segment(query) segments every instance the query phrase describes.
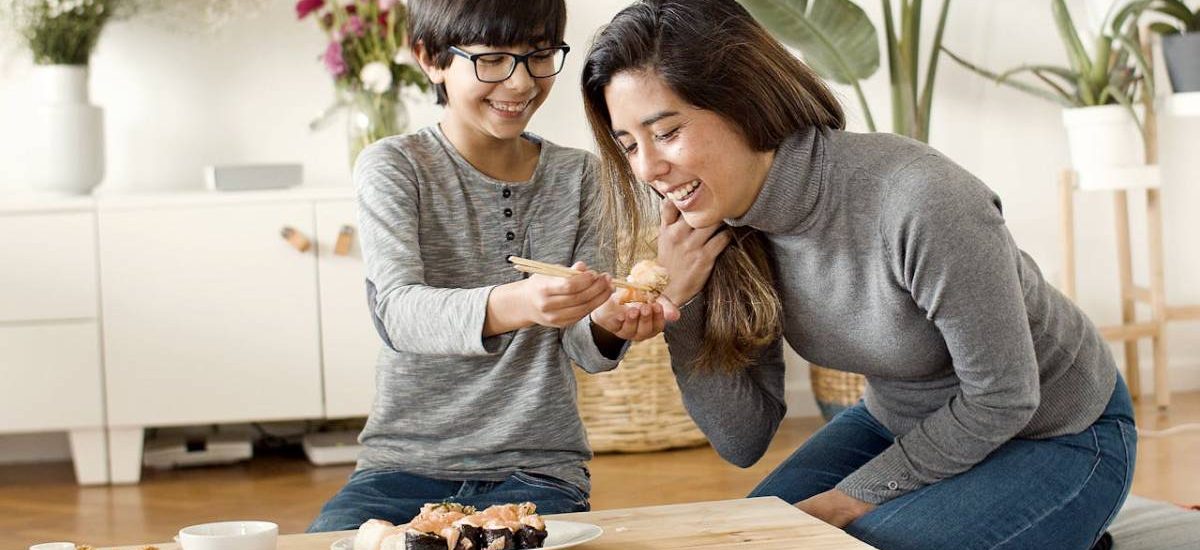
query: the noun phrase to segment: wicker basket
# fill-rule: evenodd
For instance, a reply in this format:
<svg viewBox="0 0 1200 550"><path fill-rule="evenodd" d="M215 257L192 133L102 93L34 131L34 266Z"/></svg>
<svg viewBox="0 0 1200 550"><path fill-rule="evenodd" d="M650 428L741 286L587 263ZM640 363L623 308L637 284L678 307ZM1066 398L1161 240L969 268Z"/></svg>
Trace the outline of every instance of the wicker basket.
<svg viewBox="0 0 1200 550"><path fill-rule="evenodd" d="M593 452L645 452L700 445L708 441L683 408L680 392L671 371L669 354L663 335L632 345L617 369L599 374L589 374L577 371L579 409Z"/></svg>
<svg viewBox="0 0 1200 550"><path fill-rule="evenodd" d="M855 404L862 397L866 382L862 375L822 367L814 364L810 364L810 380L815 399L823 417L828 420L843 410Z"/></svg>

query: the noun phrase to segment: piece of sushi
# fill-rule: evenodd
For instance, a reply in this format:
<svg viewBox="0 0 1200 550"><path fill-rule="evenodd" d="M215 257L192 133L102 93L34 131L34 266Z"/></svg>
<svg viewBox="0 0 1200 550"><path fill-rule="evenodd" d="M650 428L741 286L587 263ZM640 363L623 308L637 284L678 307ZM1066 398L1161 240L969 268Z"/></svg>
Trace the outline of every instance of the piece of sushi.
<svg viewBox="0 0 1200 550"><path fill-rule="evenodd" d="M377 519L370 519L362 524L359 528L354 539L353 550L380 550L382 541L396 526L388 521Z"/></svg>
<svg viewBox="0 0 1200 550"><path fill-rule="evenodd" d="M666 287L669 279L667 269L659 265L652 260L641 260L634 265L626 279L627 281L651 288L651 293L627 288L622 289L619 299L620 303L653 303Z"/></svg>

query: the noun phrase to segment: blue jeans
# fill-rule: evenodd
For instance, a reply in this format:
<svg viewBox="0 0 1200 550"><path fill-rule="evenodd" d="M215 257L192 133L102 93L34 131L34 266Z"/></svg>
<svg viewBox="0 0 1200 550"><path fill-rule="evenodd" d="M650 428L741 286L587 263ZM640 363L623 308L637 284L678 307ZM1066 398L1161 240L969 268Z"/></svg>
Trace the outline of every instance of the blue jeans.
<svg viewBox="0 0 1200 550"><path fill-rule="evenodd" d="M922 549L1035 549L1088 550L1103 533L1130 491L1135 462L1136 436L1130 394L1120 377L1104 412L1091 426L1078 433L1040 440L1012 439L968 471L890 500L846 527L847 533L882 550ZM894 436L859 403L836 416L760 483L750 496L777 496L792 504L833 488L840 481L892 444Z"/></svg>
<svg viewBox="0 0 1200 550"><path fill-rule="evenodd" d="M502 481L460 481L432 479L393 469L367 469L355 471L341 490L325 504L320 513L307 530L311 533L355 529L369 519L382 519L398 524L407 522L417 515L424 504L451 501L482 509L497 504L535 502L539 514L550 514L589 511L588 493L570 483L546 476L521 472L514 473Z"/></svg>

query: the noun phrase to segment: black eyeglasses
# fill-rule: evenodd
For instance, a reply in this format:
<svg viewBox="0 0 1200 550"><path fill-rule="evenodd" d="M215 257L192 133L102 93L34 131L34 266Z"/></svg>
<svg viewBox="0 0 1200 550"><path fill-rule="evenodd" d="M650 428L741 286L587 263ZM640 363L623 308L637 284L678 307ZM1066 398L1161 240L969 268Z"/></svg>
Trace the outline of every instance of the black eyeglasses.
<svg viewBox="0 0 1200 550"><path fill-rule="evenodd" d="M562 70L566 55L570 50L570 46L562 45L540 49L524 54L516 54L505 52L488 52L472 54L454 46L448 48L451 53L467 59L473 63L477 79L486 83L496 83L505 81L512 76L518 64L524 64L531 77L536 78L548 78L556 75Z"/></svg>

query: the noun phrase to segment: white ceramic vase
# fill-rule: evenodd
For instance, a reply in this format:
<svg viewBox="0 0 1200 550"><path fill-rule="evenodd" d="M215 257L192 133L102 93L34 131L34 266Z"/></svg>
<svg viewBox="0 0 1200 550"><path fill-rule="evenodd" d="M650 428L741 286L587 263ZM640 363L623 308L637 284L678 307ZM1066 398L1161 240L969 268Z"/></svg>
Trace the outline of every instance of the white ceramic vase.
<svg viewBox="0 0 1200 550"><path fill-rule="evenodd" d="M71 65L45 65L32 68L34 99L32 150L30 172L32 183L37 191L64 194L88 194L103 180L105 169L103 110L91 104L88 95L88 67Z"/></svg>

